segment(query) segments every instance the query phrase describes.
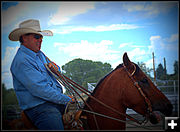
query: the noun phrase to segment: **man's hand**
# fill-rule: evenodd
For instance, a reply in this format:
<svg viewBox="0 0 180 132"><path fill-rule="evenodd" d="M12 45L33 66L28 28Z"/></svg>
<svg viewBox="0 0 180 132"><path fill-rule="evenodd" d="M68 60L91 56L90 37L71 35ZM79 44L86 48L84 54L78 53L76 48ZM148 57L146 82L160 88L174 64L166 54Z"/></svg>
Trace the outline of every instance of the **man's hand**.
<svg viewBox="0 0 180 132"><path fill-rule="evenodd" d="M73 96L69 95L69 96L71 99L70 103L73 104L75 103L75 98Z"/></svg>

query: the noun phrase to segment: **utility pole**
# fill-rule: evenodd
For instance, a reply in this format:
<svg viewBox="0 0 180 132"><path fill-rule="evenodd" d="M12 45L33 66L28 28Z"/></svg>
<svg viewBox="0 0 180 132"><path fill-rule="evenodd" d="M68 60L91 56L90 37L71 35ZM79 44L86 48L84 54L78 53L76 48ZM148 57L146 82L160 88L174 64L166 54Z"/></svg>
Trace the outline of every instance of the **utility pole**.
<svg viewBox="0 0 180 132"><path fill-rule="evenodd" d="M154 82L156 85L156 76L155 67L154 56L154 52L152 52L153 60L153 66L154 78Z"/></svg>

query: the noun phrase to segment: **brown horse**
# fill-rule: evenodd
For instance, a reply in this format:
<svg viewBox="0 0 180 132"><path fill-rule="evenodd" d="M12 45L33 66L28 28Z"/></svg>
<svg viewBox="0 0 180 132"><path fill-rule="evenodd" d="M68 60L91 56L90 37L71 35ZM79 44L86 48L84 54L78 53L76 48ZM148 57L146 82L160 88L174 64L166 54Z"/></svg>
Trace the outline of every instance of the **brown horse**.
<svg viewBox="0 0 180 132"><path fill-rule="evenodd" d="M85 105L84 109L87 110L114 118L118 119L123 120L122 122L97 115L93 114L89 112L83 112L87 117L87 124L89 128L93 130L100 129L106 130L107 129L112 129L110 130L116 129L121 130L125 129L126 125L126 120L126 116L125 116L127 108L129 108L146 117L149 118L150 122L154 124L158 123L159 117L155 111L159 111L165 115L165 116L169 116L172 112L173 107L169 100L165 96L152 82L142 71L136 64L130 61L126 52L123 56L123 63L118 66L110 73L100 80L92 94L92 96L99 100L105 104L111 107L112 109L110 109L106 107L92 98L88 98L87 103L91 108L91 109ZM117 110L118 112L111 110L113 109ZM123 113L121 114L118 113Z"/></svg>

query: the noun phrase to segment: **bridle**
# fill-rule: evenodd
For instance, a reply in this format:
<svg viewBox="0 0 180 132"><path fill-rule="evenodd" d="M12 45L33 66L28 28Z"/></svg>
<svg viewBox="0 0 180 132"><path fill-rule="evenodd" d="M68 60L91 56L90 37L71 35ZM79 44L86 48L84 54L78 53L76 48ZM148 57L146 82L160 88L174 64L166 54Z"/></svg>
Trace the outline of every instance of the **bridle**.
<svg viewBox="0 0 180 132"><path fill-rule="evenodd" d="M126 114L124 114L113 108L112 107L105 104L99 100L97 99L93 96L87 93L91 93L89 91L76 83L64 75L60 72L59 71L56 64L49 60L51 59L47 58L46 57L48 64L45 64L45 66L56 78L65 88L72 90L78 95L90 110L89 113L93 114L93 116L95 123L98 129L98 124L95 115L98 115L103 116L103 115L99 114L100 113L93 112L92 108L87 104L81 96L74 88L76 88L87 95L87 96L96 101L105 107L113 111L118 114L126 117L127 118L140 125L147 123L147 118L150 113L152 113L152 107L150 101L146 96L142 90L138 83L133 77L133 76L136 71L136 66L132 63L134 67L134 71L131 73L130 74L125 65L123 65L123 66L126 71L136 87L144 99L146 103L148 106L148 112L147 112L145 120L141 121L139 121L136 119L125 113ZM104 117L110 118L121 122L127 122L125 121L110 117L104 115L105 116ZM83 110L82 108L83 111L88 112L88 110ZM75 99L76 101L76 98Z"/></svg>
<svg viewBox="0 0 180 132"><path fill-rule="evenodd" d="M128 74L129 78L133 81L134 86L137 88L141 95L144 99L147 105L147 110L146 117L148 117L152 112L152 106L150 101L144 93L142 89L139 85L139 84L133 77L136 71L136 67L135 64L131 63L133 65L134 69L132 73L130 73L125 65L123 64L124 69L125 69Z"/></svg>

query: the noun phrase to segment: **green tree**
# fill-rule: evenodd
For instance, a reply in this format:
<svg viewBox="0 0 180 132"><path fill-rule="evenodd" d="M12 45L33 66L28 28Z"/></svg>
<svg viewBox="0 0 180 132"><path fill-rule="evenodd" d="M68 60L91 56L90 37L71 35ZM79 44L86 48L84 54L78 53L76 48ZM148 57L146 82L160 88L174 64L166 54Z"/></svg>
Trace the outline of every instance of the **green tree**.
<svg viewBox="0 0 180 132"><path fill-rule="evenodd" d="M178 61L175 61L173 67L174 65L174 73L169 75L168 74L168 79L171 80L178 80L178 76L179 70L178 66L179 68L178 64L179 66Z"/></svg>
<svg viewBox="0 0 180 132"><path fill-rule="evenodd" d="M164 69L161 63L159 64L156 70L157 79L164 80L178 80L178 71L179 73L178 69L179 71L178 65L178 61L175 61L173 67L174 65L174 73L172 74L167 74L165 67Z"/></svg>
<svg viewBox="0 0 180 132"><path fill-rule="evenodd" d="M154 70L151 68L146 67L146 64L142 62L138 62L137 64L144 73L150 78L152 78L150 75L150 73Z"/></svg>
<svg viewBox="0 0 180 132"><path fill-rule="evenodd" d="M95 62L91 60L75 59L71 61L62 66L62 67L64 74L65 75L80 85L86 88L87 88L87 82L91 83L98 82L99 79L103 77L109 72L112 70L111 65L108 63L103 63L99 61Z"/></svg>
<svg viewBox="0 0 180 132"><path fill-rule="evenodd" d="M9 89L6 88L5 84L2 84L2 96L3 94L2 99L2 104L5 105L18 105L17 97L16 96L15 92L13 88Z"/></svg>
<svg viewBox="0 0 180 132"><path fill-rule="evenodd" d="M20 108L18 104L17 98L15 92L13 88L9 89L8 90L3 82L2 87L2 116L3 120L6 120L11 118L11 117L8 113L8 111L13 111L13 112L20 109Z"/></svg>
<svg viewBox="0 0 180 132"><path fill-rule="evenodd" d="M4 104L5 98L6 100L7 90L5 84L3 82L2 87L2 104Z"/></svg>
<svg viewBox="0 0 180 132"><path fill-rule="evenodd" d="M177 75L178 75L179 68L178 67L179 63L178 65L178 61L175 61L174 64L174 74Z"/></svg>
<svg viewBox="0 0 180 132"><path fill-rule="evenodd" d="M160 63L157 68L156 71L156 75L157 79L164 80L165 80L167 75L164 73L166 73L164 68L163 67L161 63Z"/></svg>
<svg viewBox="0 0 180 132"><path fill-rule="evenodd" d="M6 105L18 105L18 102L14 89L12 88L7 90L7 94L4 102Z"/></svg>
<svg viewBox="0 0 180 132"><path fill-rule="evenodd" d="M17 97L16 96L15 92L13 88L9 89L8 90L3 82L2 87L2 104L5 105L18 105Z"/></svg>

